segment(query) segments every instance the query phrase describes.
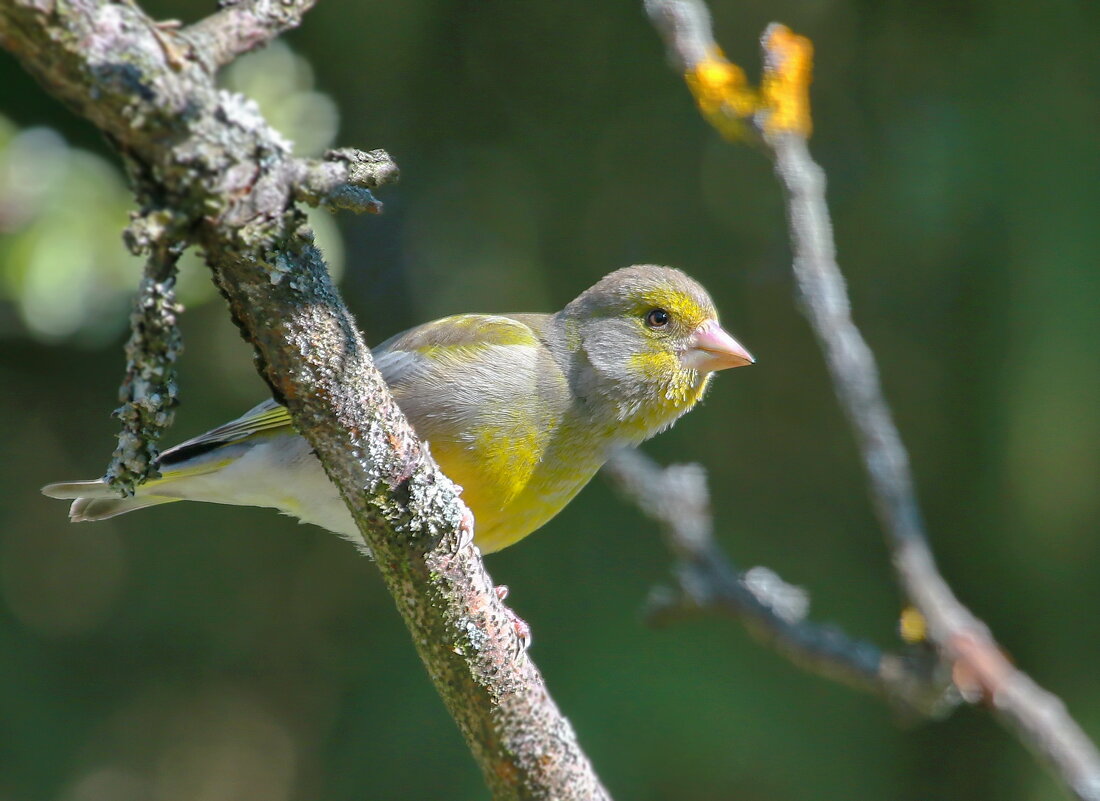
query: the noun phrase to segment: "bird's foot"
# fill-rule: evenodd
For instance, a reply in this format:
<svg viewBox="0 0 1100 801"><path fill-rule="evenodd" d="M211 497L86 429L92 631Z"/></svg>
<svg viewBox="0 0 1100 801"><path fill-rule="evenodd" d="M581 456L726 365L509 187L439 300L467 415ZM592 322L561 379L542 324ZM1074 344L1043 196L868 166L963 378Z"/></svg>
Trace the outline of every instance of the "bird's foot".
<svg viewBox="0 0 1100 801"><path fill-rule="evenodd" d="M461 551L474 542L474 536L475 520L472 512L469 508L464 507L458 530L459 536L458 550Z"/></svg>
<svg viewBox="0 0 1100 801"><path fill-rule="evenodd" d="M532 641L532 635L530 626L509 607L505 605L504 609L509 618L519 643L519 649L516 656L524 653L530 648ZM506 585L499 585L493 588L499 600L504 601L507 597L509 593L509 587Z"/></svg>

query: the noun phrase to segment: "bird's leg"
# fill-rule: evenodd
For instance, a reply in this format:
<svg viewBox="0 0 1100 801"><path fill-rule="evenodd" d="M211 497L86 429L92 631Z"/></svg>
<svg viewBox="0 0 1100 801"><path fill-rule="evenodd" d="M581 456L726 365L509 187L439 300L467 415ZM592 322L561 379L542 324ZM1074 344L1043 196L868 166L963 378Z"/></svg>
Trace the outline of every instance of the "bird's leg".
<svg viewBox="0 0 1100 801"><path fill-rule="evenodd" d="M532 641L532 635L530 626L509 607L505 606L504 608L510 619L520 644L520 650L517 654L525 652L529 649ZM509 587L506 585L498 585L494 589L499 600L504 601L507 597L509 593Z"/></svg>

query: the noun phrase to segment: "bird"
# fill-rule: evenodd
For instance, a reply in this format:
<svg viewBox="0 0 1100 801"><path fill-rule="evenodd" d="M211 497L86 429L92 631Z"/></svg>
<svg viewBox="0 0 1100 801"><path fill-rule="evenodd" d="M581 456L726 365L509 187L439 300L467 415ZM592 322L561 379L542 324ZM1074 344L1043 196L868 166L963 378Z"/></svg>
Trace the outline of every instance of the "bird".
<svg viewBox="0 0 1100 801"><path fill-rule="evenodd" d="M635 446L666 429L701 400L716 371L753 364L751 353L721 327L713 300L700 284L678 269L655 265L634 265L611 272L554 314L460 314L425 323L390 338L373 350L374 361L394 398L445 474L462 487L462 497L473 515L474 542L484 554L508 547L543 526L573 499L617 448ZM139 486L133 496L122 497L102 479L49 484L41 490L47 497L73 499L69 514L73 522L102 520L142 508L182 500L269 507L336 533L366 549L346 506L305 439L296 432L287 408L269 399L234 420L164 451L155 463L160 475Z"/></svg>

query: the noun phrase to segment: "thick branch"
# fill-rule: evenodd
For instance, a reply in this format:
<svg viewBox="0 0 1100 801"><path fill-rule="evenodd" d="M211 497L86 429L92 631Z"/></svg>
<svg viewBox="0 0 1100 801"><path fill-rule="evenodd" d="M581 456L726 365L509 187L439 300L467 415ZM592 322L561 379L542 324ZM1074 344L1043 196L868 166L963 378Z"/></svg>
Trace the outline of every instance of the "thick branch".
<svg viewBox="0 0 1100 801"><path fill-rule="evenodd" d="M608 797L577 744L573 730L551 700L538 671L522 651L509 614L498 597L463 524L464 510L454 486L438 469L391 398L352 319L331 282L301 213L293 207L301 171L290 158L288 145L265 123L253 104L216 88L208 67L178 35L157 26L134 5L95 0L10 0L0 5L0 40L47 89L97 125L125 156L143 204L174 211L176 227L202 248L243 335L255 346L258 368L277 398L289 405L297 429L308 439L347 502L437 688L473 752L496 799L599 799ZM233 34L215 55L218 62L278 32L286 23L274 4L256 3L230 8ZM303 10L309 3L291 3L282 7Z"/></svg>
<svg viewBox="0 0 1100 801"><path fill-rule="evenodd" d="M873 354L851 319L846 286L838 265L825 196L825 176L810 154L804 135L772 128L764 118L761 125L785 193L794 257L793 268L803 309L824 352L838 398L856 434L871 493L903 590L928 621L929 634L944 660L976 686L978 692L1034 752L1041 756L1080 799L1100 800L1100 753L1056 697L1039 687L1008 661L984 624L959 602L935 565L917 503L907 455L880 386ZM672 61L685 72L693 71L707 54L719 52L711 31L710 16L701 0L646 0L646 9L664 39ZM765 58L769 73L782 72L782 54L767 50L770 31L765 36Z"/></svg>

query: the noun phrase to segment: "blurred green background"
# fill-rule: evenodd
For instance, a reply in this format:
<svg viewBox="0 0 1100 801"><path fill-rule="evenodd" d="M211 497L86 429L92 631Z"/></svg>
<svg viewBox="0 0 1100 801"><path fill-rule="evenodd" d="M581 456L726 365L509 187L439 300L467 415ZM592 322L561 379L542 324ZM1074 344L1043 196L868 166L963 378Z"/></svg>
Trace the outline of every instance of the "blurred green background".
<svg viewBox="0 0 1100 801"><path fill-rule="evenodd" d="M0 801L341 801L353 799L486 799L479 775L425 675L372 565L335 537L264 510L178 504L82 528L67 525L64 505L37 494L44 482L100 475L113 448L115 396L130 292L139 268L119 242L129 203L116 161L91 127L70 115L0 52L0 572ZM725 144L701 122L637 2L324 1L296 33L226 76L230 86L253 95L304 154L338 144L390 150L403 170L380 218L313 217L369 342L447 312L554 310L612 268L643 260L681 265L713 291L728 327L759 357L757 367L720 376L704 405L645 449L662 462L696 460L709 468L720 539L742 567L763 563L813 593L813 615L893 646L899 600L854 450L813 341L792 303L788 245L779 190L761 153ZM718 35L730 57L757 72L757 34L776 18L815 40L815 154L826 169L842 266L911 455L936 552L962 598L989 621L1020 665L1063 698L1094 739L1100 736L1100 105L1100 5L1083 2L873 2L866 0L714 2ZM643 597L667 575L668 559L651 525L598 480L542 532L487 562L535 633L532 653L615 798L642 801L833 799L1060 799L1062 791L983 710L965 709L939 725L902 726L884 704L796 669L724 620L700 620L655 632L638 619ZM186 346L174 442L236 416L264 395L248 353L196 260L184 268ZM150 11L191 21L211 10L207 2L156 0Z"/></svg>

